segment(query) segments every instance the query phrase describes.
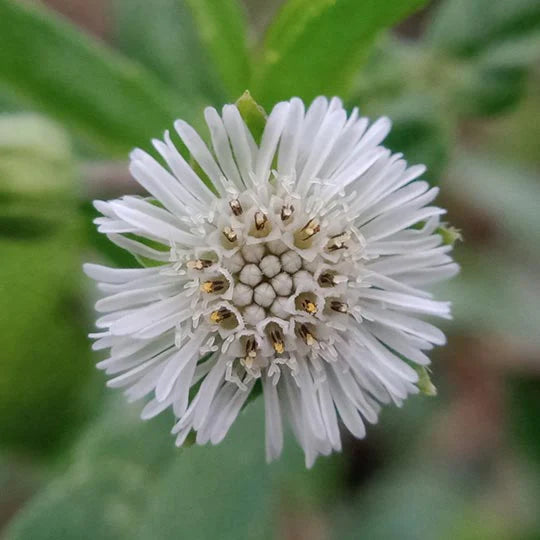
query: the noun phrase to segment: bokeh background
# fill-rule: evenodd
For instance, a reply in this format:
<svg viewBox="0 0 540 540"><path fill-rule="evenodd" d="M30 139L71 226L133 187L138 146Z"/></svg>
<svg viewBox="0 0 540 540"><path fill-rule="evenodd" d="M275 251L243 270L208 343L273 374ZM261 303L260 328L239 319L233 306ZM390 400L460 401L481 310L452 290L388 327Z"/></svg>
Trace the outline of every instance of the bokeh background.
<svg viewBox="0 0 540 540"><path fill-rule="evenodd" d="M11 540L117 539L384 539L531 540L540 538L540 53L540 3L536 0L387 0L290 0L285 10L277 0L50 0L43 2L0 0L0 537ZM308 100L321 93L336 94L368 116L390 115L395 127L386 144L412 161L429 165L428 180L441 186L440 204L448 208L448 220L464 234L454 253L463 272L439 292L454 303L454 319L445 326L450 342L433 356L433 378L438 397L412 397L401 410L387 408L362 442L345 437L344 453L320 460L307 472L300 451L290 438L281 461L265 466L262 403L249 404L224 443L217 447L175 449L167 415L145 423L137 418L142 405L128 405L117 392L106 389L85 335L92 327L93 288L80 273L84 259L131 266L135 262L94 233L91 199L112 197L137 190L127 175L126 158L129 149L159 135L179 116L199 126L204 105L232 102L247 88L268 110L276 100L298 94Z"/></svg>

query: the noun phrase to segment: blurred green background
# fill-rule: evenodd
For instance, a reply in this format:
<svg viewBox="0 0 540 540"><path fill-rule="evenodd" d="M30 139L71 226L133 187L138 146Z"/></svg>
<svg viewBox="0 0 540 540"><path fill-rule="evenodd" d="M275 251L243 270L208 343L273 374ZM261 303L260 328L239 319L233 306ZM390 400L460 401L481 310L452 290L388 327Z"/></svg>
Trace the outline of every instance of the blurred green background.
<svg viewBox="0 0 540 540"><path fill-rule="evenodd" d="M0 0L0 537L10 540L117 539L340 539L530 540L540 538L540 120L540 3L536 0L288 0L94 0L50 0L43 2ZM433 356L433 380L439 390L438 398L412 397L401 410L387 408L363 442L345 438L344 453L320 460L307 472L300 451L290 439L281 460L269 466L264 464L263 415L259 401L247 407L224 443L217 447L175 449L167 415L146 423L138 420L139 405L127 405L120 394L104 388L104 376L93 367L97 359L85 336L92 327L93 287L81 275L82 260L98 260L115 265L135 265L135 261L97 235L92 224L92 198L109 198L138 189L127 174L126 155L134 145L146 147L180 116L200 127L202 107L233 102L247 88L268 109L279 99L337 94L370 117L391 116L395 126L386 144L412 161L428 164L427 178L443 188L439 201L465 238L454 251L463 272L439 293L454 302L454 320L446 325L450 343Z"/></svg>

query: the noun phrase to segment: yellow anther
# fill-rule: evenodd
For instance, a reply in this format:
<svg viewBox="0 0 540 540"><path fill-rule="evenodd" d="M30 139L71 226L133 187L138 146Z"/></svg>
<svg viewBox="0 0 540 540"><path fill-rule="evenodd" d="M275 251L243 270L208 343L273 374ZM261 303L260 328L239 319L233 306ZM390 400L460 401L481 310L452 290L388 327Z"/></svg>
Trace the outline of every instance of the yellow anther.
<svg viewBox="0 0 540 540"><path fill-rule="evenodd" d="M309 301L305 301L303 305L305 311L310 314L315 314L317 311L317 307L314 302Z"/></svg>
<svg viewBox="0 0 540 540"><path fill-rule="evenodd" d="M256 356L256 352L257 346L255 339L253 337L249 337L246 342L245 349L246 356L253 358L257 357Z"/></svg>
<svg viewBox="0 0 540 540"><path fill-rule="evenodd" d="M269 329L270 329L269 334L272 345L276 353L281 354L285 351L284 343L284 339L282 331L280 327L272 323Z"/></svg>
<svg viewBox="0 0 540 540"><path fill-rule="evenodd" d="M201 291L209 294L219 292L226 288L226 284L225 280L217 279L219 280L211 280L203 282L200 287Z"/></svg>
<svg viewBox="0 0 540 540"><path fill-rule="evenodd" d="M310 346L314 345L316 341L312 334L308 332L307 331L304 337L304 338L307 345Z"/></svg>
<svg viewBox="0 0 540 540"><path fill-rule="evenodd" d="M213 291L213 283L210 281L205 281L201 286L201 291L205 292L206 293L212 293Z"/></svg>
<svg viewBox="0 0 540 540"><path fill-rule="evenodd" d="M306 325L302 324L299 329L299 334L308 346L312 346L317 343L316 339L311 333L308 329Z"/></svg>
<svg viewBox="0 0 540 540"><path fill-rule="evenodd" d="M212 312L210 316L210 318L211 322L215 323L219 323L228 318L232 315L231 311L225 308L220 308L220 309Z"/></svg>

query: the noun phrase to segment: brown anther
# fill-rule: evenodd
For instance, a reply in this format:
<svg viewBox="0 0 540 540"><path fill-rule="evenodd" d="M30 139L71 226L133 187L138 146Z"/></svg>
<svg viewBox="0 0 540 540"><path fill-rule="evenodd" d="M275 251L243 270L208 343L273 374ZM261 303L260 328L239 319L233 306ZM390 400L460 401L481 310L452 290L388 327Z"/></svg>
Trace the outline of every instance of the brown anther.
<svg viewBox="0 0 540 540"><path fill-rule="evenodd" d="M350 233L345 232L337 235L332 236L329 240L326 246L326 251L331 252L336 251L342 249L348 249L348 246L344 243L350 239Z"/></svg>
<svg viewBox="0 0 540 540"><path fill-rule="evenodd" d="M234 199L229 202L229 205L231 209L231 210L235 216L239 216L243 213L243 209L238 199Z"/></svg>
<svg viewBox="0 0 540 540"><path fill-rule="evenodd" d="M212 312L210 316L210 318L211 322L215 323L219 323L227 319L233 315L231 311L228 309L223 307L218 310Z"/></svg>
<svg viewBox="0 0 540 540"><path fill-rule="evenodd" d="M211 280L203 282L200 287L201 291L209 294L212 293L216 293L222 291L226 288L227 282L221 279Z"/></svg>
<svg viewBox="0 0 540 540"><path fill-rule="evenodd" d="M246 339L245 350L245 354L244 361L248 367L252 367L251 366L257 355L257 345L255 340L252 336Z"/></svg>
<svg viewBox="0 0 540 540"><path fill-rule="evenodd" d="M331 287L336 285L336 282L334 278L334 274L330 272L324 272L318 277L318 282L321 287Z"/></svg>
<svg viewBox="0 0 540 540"><path fill-rule="evenodd" d="M312 346L316 343L316 339L315 338L310 332L306 325L302 324L300 326L298 331L300 336L308 346Z"/></svg>
<svg viewBox="0 0 540 540"><path fill-rule="evenodd" d="M330 303L330 308L336 312L346 314L348 311L348 307L346 303L336 300L331 300Z"/></svg>
<svg viewBox="0 0 540 540"><path fill-rule="evenodd" d="M256 230L261 231L265 226L268 220L267 215L260 211L257 211L254 216L254 222Z"/></svg>
<svg viewBox="0 0 540 540"><path fill-rule="evenodd" d="M301 240L305 241L311 238L320 231L320 225L317 219L314 218L309 220L307 224L299 232L302 233Z"/></svg>
<svg viewBox="0 0 540 540"><path fill-rule="evenodd" d="M199 259L195 260L191 260L186 263L187 268L193 270L202 270L209 267L213 264L213 261L206 259Z"/></svg>
<svg viewBox="0 0 540 540"><path fill-rule="evenodd" d="M236 242L238 238L236 233L233 229L229 227L225 227L222 232L225 238L231 243L232 243Z"/></svg>
<svg viewBox="0 0 540 540"><path fill-rule="evenodd" d="M289 220L292 216L294 212L294 208L293 206L289 204L290 205L284 205L282 206L280 216L281 214L281 221L285 221Z"/></svg>

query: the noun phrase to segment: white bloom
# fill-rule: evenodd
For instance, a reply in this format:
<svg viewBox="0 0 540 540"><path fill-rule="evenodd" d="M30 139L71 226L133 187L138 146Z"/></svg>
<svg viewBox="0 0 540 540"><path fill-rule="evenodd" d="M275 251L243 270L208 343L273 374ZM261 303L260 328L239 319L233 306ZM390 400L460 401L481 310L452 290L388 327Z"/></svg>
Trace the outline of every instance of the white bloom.
<svg viewBox="0 0 540 540"><path fill-rule="evenodd" d="M212 142L210 149L190 126L179 120L174 124L178 135L216 190L208 188L174 146L168 133L154 145L167 167L139 149L131 154L130 172L152 197L127 196L108 202L96 201L95 206L104 215L96 220L100 232L138 257L159 263L145 268L119 270L87 263L85 270L106 296L95 305L103 315L97 321L94 349L110 349L109 357L97 365L111 376L109 387L123 387L129 400L151 396L141 415L147 419L170 407L178 419L173 429L179 446L193 429L198 443L220 443L253 390L262 387L265 402L267 459L280 455L283 438L282 416L287 418L311 466L318 455L341 449L338 418L355 437L365 437L365 422L376 423L381 403L401 404L408 394L417 393L417 372L408 363L429 364L425 351L446 341L442 331L418 318L426 314L450 318L449 303L435 301L422 287L454 275L458 269L436 231L443 209L430 205L439 190L418 179L425 167L412 166L380 145L390 128L389 119L382 118L371 125L354 110L348 118L339 99L317 98L305 112L301 99L277 104L269 116L261 142L257 145L234 104L224 106L221 117L213 107L204 111Z"/></svg>

